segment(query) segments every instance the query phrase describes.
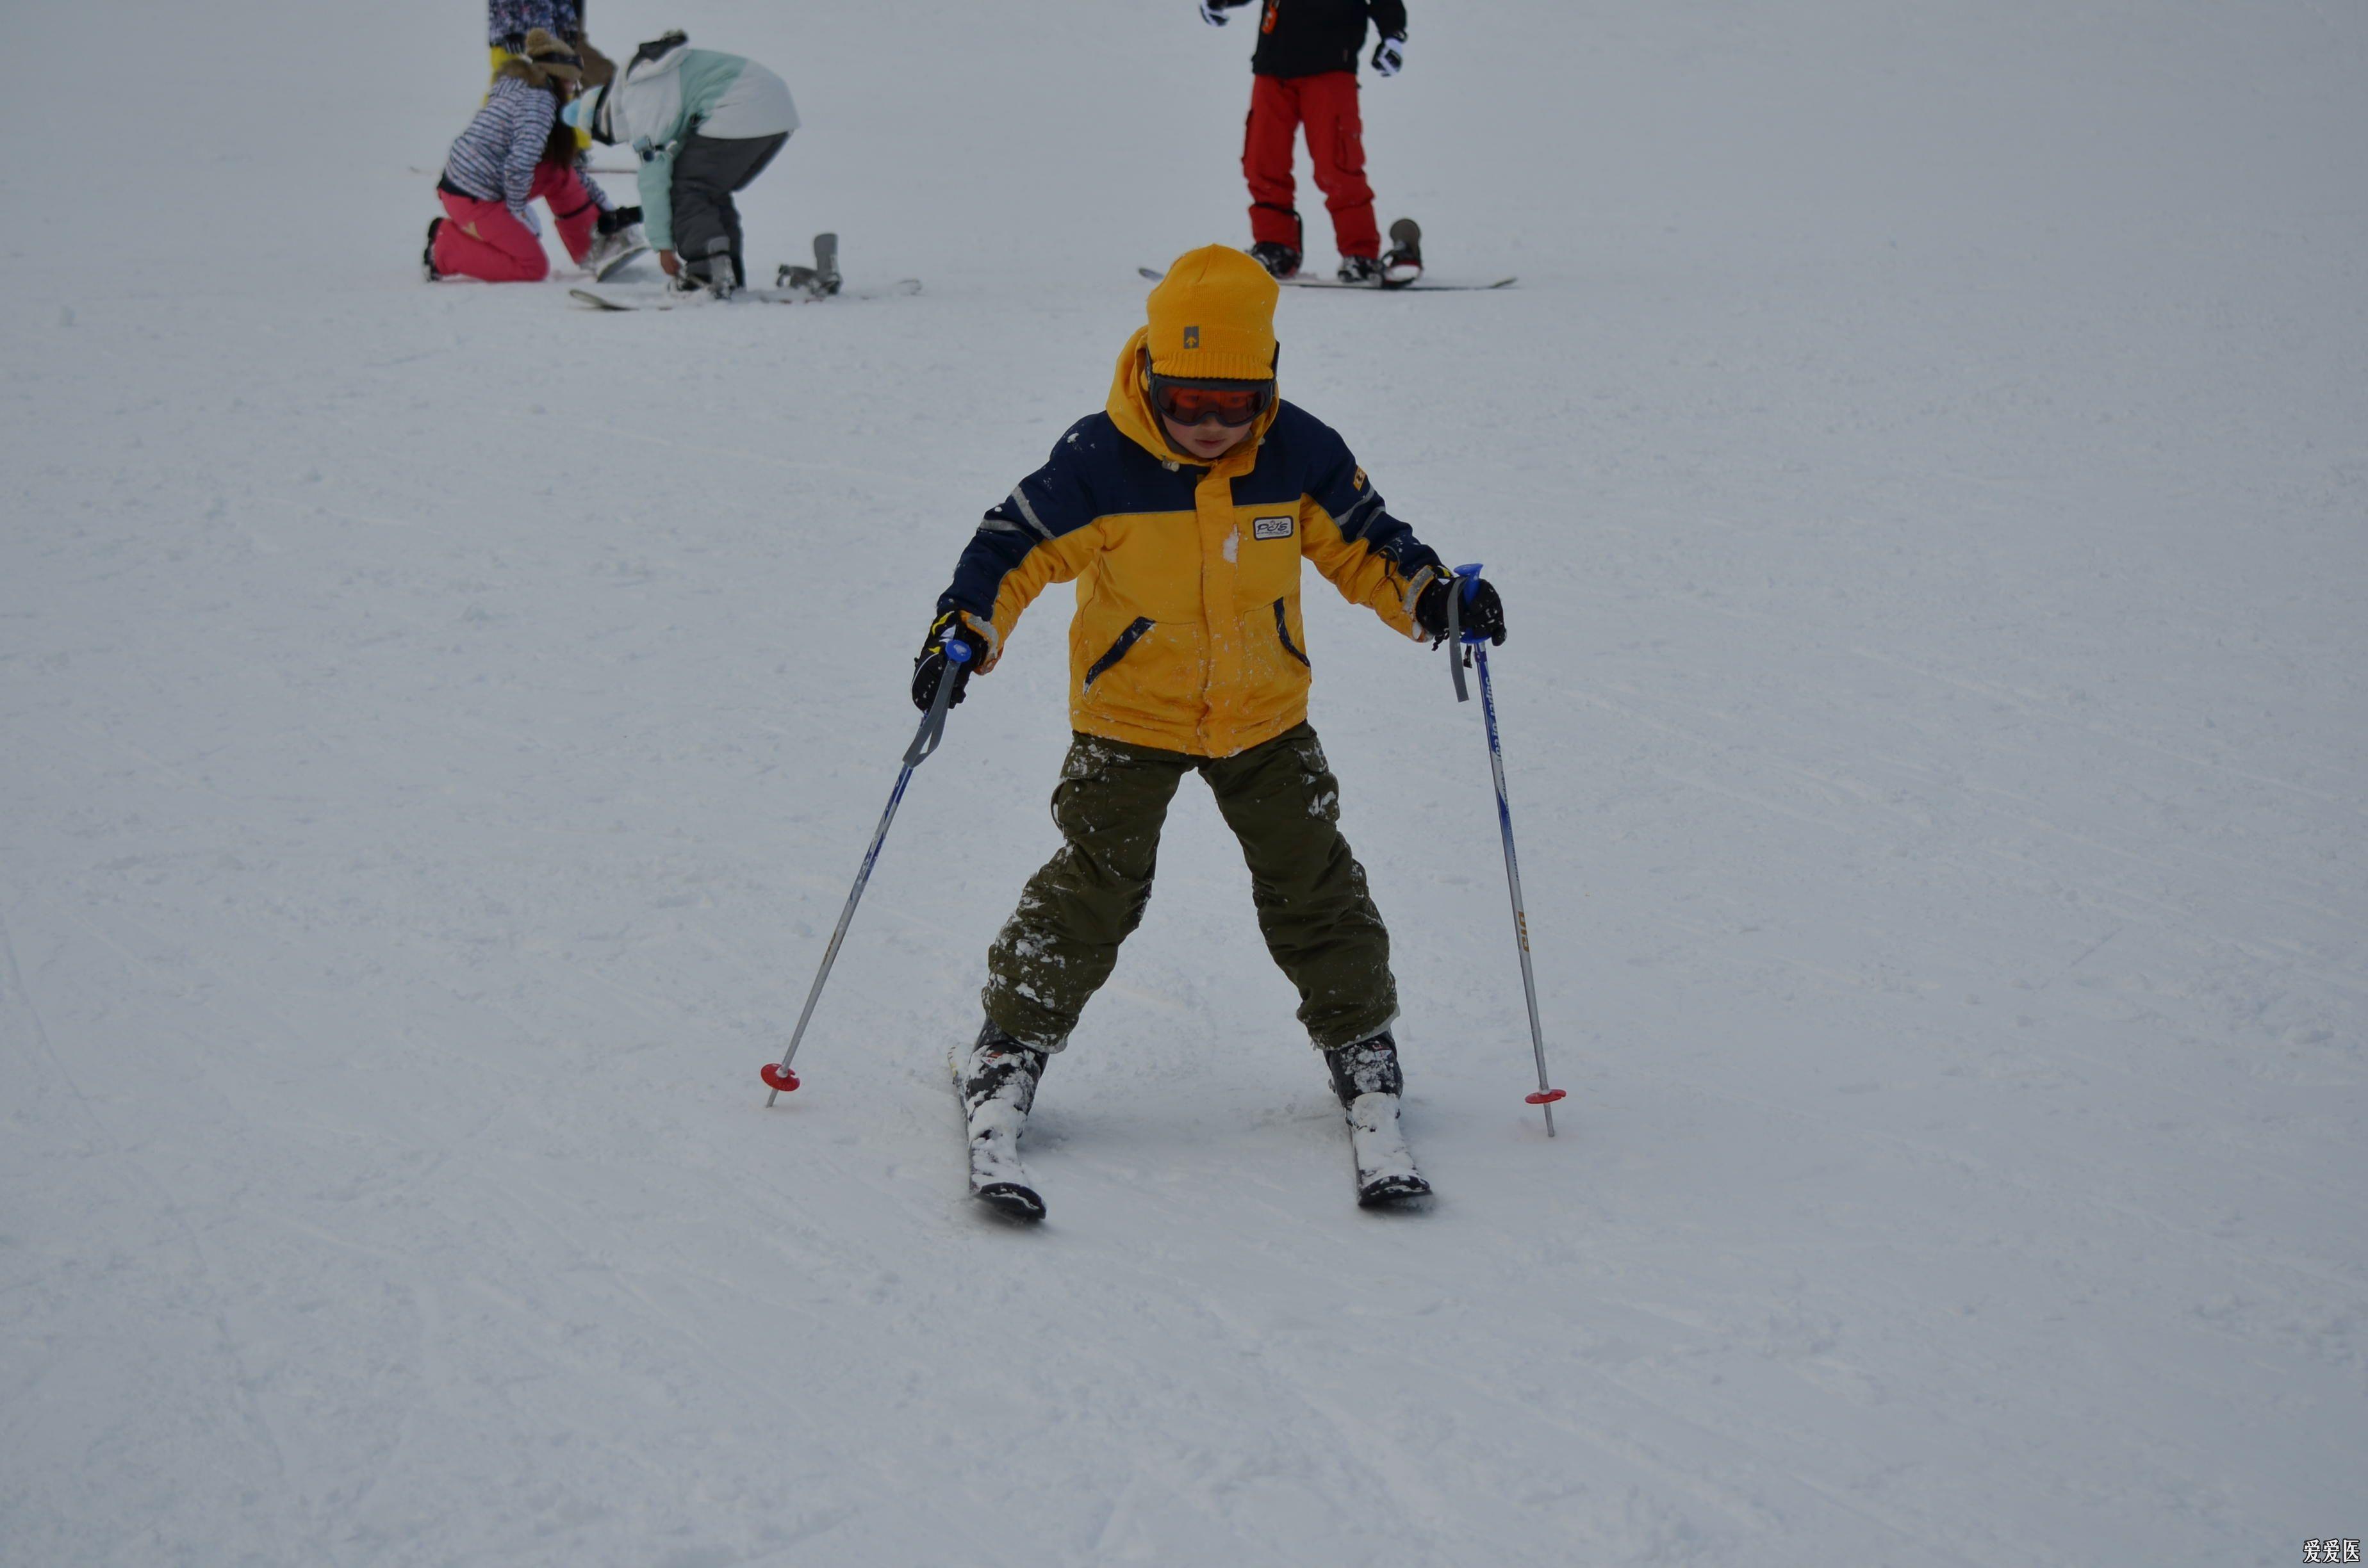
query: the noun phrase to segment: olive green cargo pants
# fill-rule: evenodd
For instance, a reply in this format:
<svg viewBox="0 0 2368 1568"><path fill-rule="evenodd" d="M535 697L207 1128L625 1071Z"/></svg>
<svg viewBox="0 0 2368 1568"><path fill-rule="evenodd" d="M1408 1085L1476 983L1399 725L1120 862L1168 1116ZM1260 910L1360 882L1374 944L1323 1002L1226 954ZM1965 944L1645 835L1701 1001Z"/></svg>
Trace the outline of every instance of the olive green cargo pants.
<svg viewBox="0 0 2368 1568"><path fill-rule="evenodd" d="M1009 1036L1039 1049L1059 1051L1087 1003L1111 973L1121 941L1139 926L1148 902L1165 815L1185 773L1198 771L1208 782L1252 873L1254 905L1269 952L1302 995L1297 1016L1319 1049L1353 1043L1386 1028L1397 1011L1386 929L1368 891L1366 877L1338 826L1338 790L1313 729L1304 723L1233 757L1209 759L1077 733L1051 803L1065 844L1030 881L989 952L989 982L982 996L987 1017Z"/></svg>

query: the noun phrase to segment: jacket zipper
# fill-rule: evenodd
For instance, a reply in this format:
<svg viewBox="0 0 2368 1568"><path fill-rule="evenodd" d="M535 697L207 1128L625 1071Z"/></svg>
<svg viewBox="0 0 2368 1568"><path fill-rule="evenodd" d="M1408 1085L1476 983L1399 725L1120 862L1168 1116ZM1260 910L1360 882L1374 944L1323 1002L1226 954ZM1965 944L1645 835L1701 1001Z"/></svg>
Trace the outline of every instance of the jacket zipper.
<svg viewBox="0 0 2368 1568"><path fill-rule="evenodd" d="M1137 618L1120 635L1109 649L1087 671L1084 685L1088 690L1101 675L1122 659L1136 642L1153 628L1155 622L1147 618Z"/></svg>
<svg viewBox="0 0 2368 1568"><path fill-rule="evenodd" d="M1279 597L1272 605L1278 635L1282 647L1287 653L1304 666L1313 668L1307 657L1293 642L1288 631L1286 616L1286 600Z"/></svg>

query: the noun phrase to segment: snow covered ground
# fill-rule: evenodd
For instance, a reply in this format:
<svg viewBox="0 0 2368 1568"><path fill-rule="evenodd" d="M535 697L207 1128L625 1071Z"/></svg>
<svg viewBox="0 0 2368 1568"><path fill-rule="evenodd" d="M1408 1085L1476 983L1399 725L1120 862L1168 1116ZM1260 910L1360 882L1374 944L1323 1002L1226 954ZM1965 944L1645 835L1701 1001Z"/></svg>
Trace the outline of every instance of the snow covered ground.
<svg viewBox="0 0 2368 1568"><path fill-rule="evenodd" d="M908 655L972 521L1100 397L1153 262L1244 230L1235 157L1250 29L1204 29L1188 4L600 0L595 33L615 53L670 23L781 69L808 123L746 203L756 256L787 260L835 227L856 281L923 277L918 299L596 317L543 287L423 286L413 270L440 153L479 90L473 3L8 6L0 411L0 1562L29 1564L1905 1564L2282 1563L2368 1526L2368 10L2335 0L1716 0L1417 2L1406 75L1365 91L1383 216L1420 215L1436 270L1522 275L1504 294L1285 298L1286 390L1346 431L1394 506L1452 557L1492 563L1515 628L1497 671L1564 1137L1537 1124L1479 725L1440 665L1311 585L1315 713L1399 953L1413 1137L1442 1197L1419 1217L1359 1212L1337 1112L1249 921L1246 873L1202 790L1179 800L1150 918L1043 1089L1029 1150L1052 1220L1016 1233L969 1204L945 1051L973 1029L984 947L1052 838L1065 595L1044 603L915 785L800 1062L809 1086L768 1112L754 1069L779 1052L909 735Z"/></svg>

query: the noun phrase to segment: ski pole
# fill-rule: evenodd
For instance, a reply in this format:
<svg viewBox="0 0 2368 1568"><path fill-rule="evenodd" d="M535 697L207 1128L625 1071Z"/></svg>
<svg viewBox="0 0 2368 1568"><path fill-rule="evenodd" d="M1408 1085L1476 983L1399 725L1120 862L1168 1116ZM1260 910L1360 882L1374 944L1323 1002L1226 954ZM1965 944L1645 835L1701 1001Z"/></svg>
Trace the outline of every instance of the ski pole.
<svg viewBox="0 0 2368 1568"><path fill-rule="evenodd" d="M1525 1096L1526 1103L1541 1108L1549 1137L1556 1136L1552 1105L1566 1096L1565 1091L1549 1085L1523 898L1520 887L1501 746L1485 635L1463 633L1461 623L1460 604L1476 590L1482 563L1456 567L1457 589L1448 595L1448 644L1450 649L1452 682L1458 702L1470 700L1462 668L1467 656L1474 660L1478 675L1520 963L1538 1075L1538 1091Z"/></svg>
<svg viewBox="0 0 2368 1568"><path fill-rule="evenodd" d="M941 743L959 667L973 656L968 644L951 638L945 644L947 662L929 707L903 758L903 766L816 974L787 1048L779 1063L766 1063L759 1075L770 1089L766 1105L772 1108L780 1092L793 1091L801 1085L791 1063L878 858L894 815L915 770Z"/></svg>

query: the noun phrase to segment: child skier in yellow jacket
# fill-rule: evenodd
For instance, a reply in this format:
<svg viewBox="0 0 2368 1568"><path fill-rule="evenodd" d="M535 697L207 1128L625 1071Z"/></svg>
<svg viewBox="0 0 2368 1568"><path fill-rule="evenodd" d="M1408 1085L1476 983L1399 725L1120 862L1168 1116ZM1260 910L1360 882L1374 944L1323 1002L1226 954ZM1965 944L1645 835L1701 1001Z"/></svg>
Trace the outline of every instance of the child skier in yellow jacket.
<svg viewBox="0 0 2368 1568"><path fill-rule="evenodd" d="M1068 429L1046 464L987 513L962 558L916 663L913 696L926 709L944 672L950 638L971 643L974 660L954 665L955 702L973 672L988 673L1027 606L1052 583L1079 584L1070 638L1072 744L1053 804L1064 846L1031 880L989 952L984 1025L960 1072L973 1121L973 1191L1004 1210L1032 1218L1043 1212L1012 1151L1048 1055L1061 1050L1146 906L1165 812L1185 772L1201 773L1243 846L1262 934L1303 1000L1297 1015L1326 1061L1350 1122L1394 1142L1402 1079L1390 1027L1397 1010L1385 928L1338 823L1338 786L1305 716L1312 670L1299 603L1303 560L1408 638L1443 637L1450 592L1463 593L1463 626L1503 642L1503 608L1487 583L1463 584L1387 508L1335 431L1276 394L1275 281L1245 253L1214 244L1182 256L1148 298L1148 320L1121 352L1106 408ZM1370 1172L1360 1140L1360 1193L1369 1203L1428 1192L1406 1156Z"/></svg>

